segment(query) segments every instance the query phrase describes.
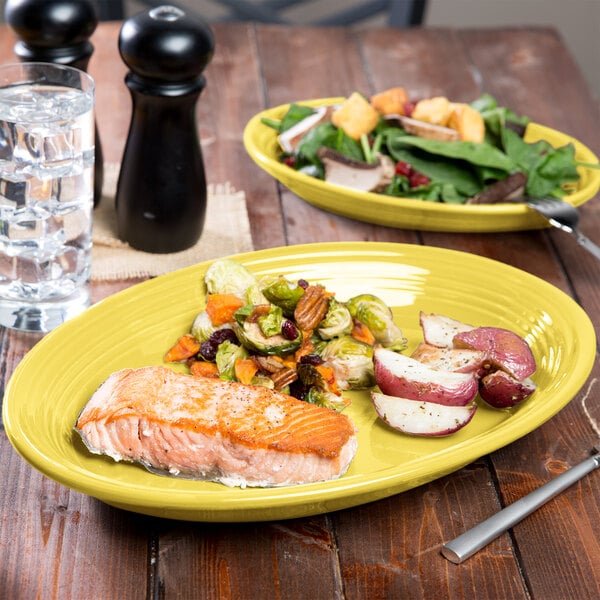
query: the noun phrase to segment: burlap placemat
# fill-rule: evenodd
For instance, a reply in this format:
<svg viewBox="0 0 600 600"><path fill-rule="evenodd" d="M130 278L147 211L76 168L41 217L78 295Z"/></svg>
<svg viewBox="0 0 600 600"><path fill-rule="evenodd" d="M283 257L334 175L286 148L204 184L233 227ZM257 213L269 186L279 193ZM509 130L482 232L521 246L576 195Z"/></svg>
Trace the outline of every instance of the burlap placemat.
<svg viewBox="0 0 600 600"><path fill-rule="evenodd" d="M101 203L94 212L92 263L92 280L103 281L157 276L184 267L215 258L253 250L250 228L246 207L244 191L235 191L229 184L209 184L206 219L202 235L195 246L187 250L169 254L157 254L142 252L132 248L117 237L116 213L114 201L119 171L119 164L105 164L103 196Z"/></svg>

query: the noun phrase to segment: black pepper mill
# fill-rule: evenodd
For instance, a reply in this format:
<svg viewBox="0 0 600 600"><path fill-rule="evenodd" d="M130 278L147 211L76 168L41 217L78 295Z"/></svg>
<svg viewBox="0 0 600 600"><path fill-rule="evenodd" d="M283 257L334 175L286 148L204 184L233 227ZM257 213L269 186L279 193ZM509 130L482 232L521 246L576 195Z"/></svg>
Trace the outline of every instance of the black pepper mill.
<svg viewBox="0 0 600 600"><path fill-rule="evenodd" d="M136 249L154 253L166 253L184 250L194 245L200 237L205 219L207 190L204 167L195 118L196 102L206 83L202 72L213 56L214 36L208 24L176 7L164 5L143 12L128 19L121 28L119 42L121 57L130 70L125 80L132 97L132 117L117 187L116 204L119 237Z"/></svg>
<svg viewBox="0 0 600 600"><path fill-rule="evenodd" d="M15 32L19 39L14 48L15 53L22 62L46 62L75 67L85 72L94 49L89 39L99 22L94 5L90 0L6 0L5 9L5 19ZM101 199L103 180L103 163L102 148L96 126L95 140L94 206L98 205Z"/></svg>

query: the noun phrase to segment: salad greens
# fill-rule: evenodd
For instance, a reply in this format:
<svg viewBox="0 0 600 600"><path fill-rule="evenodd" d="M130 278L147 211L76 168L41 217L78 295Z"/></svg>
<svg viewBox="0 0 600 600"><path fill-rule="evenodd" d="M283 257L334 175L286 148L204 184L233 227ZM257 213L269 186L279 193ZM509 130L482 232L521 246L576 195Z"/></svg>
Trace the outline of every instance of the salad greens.
<svg viewBox="0 0 600 600"><path fill-rule="evenodd" d="M292 153L283 153L281 159L292 168L325 180L325 168L319 153L324 148L329 148L352 160L370 163L376 162L379 153L391 158L396 164L407 164L413 171L422 175L416 182L398 167L392 181L376 191L388 195L459 204L464 203L487 187L513 173L522 172L527 176L524 194L533 197L553 196L561 197L567 193L568 184L580 180L576 166L599 167L575 161L575 148L571 143L556 149L544 139L534 143L525 142L522 135L530 119L499 105L491 95L485 94L469 105L481 114L485 125L485 141L481 143L466 141L440 141L410 134L395 120L382 118L372 132L358 140L352 138L330 121L321 122L304 135ZM307 106L292 104L280 122L263 118L263 123L283 133L317 111Z"/></svg>

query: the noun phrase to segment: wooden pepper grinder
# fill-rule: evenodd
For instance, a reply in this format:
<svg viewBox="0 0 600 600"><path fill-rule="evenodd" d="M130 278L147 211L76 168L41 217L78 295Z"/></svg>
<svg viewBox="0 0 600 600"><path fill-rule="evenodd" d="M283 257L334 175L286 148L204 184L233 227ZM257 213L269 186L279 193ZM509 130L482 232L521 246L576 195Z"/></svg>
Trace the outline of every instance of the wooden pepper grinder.
<svg viewBox="0 0 600 600"><path fill-rule="evenodd" d="M205 173L195 117L196 102L206 83L202 73L212 57L214 49L214 36L208 24L176 7L165 5L147 10L128 19L121 28L119 42L121 57L130 70L125 80L132 97L132 116L117 187L116 204L119 237L136 249L154 253L177 252L193 246L199 239L204 224L207 194Z"/></svg>
<svg viewBox="0 0 600 600"><path fill-rule="evenodd" d="M5 20L15 32L19 39L14 47L15 54L23 62L47 62L74 67L86 72L94 47L88 40L95 30L98 23L98 19L94 5L90 0L6 0L5 9ZM103 155L97 127L96 126L95 141L94 206L98 205L101 199L103 180Z"/></svg>

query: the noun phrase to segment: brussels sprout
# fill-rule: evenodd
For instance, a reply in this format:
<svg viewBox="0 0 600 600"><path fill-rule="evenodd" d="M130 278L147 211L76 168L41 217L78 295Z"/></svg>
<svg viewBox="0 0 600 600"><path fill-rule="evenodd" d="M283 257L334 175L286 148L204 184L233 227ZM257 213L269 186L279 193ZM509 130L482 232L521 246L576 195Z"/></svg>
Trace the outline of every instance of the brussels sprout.
<svg viewBox="0 0 600 600"><path fill-rule="evenodd" d="M260 291L256 277L244 266L230 259L220 259L213 262L206 271L204 278L208 293L234 294L252 304L257 304L266 302Z"/></svg>
<svg viewBox="0 0 600 600"><path fill-rule="evenodd" d="M219 371L219 375L221 379L232 381L236 379L235 374L235 361L239 358L244 359L248 357L248 353L244 347L235 344L229 341L225 341L219 345L216 355L215 361Z"/></svg>
<svg viewBox="0 0 600 600"><path fill-rule="evenodd" d="M349 404L348 400L330 391L329 384L318 369L316 365L312 362L300 362L297 366L297 371L300 385L295 386L298 396L305 401L332 409L337 411L341 411Z"/></svg>
<svg viewBox="0 0 600 600"><path fill-rule="evenodd" d="M261 354L282 356L296 351L302 345L302 333L297 329L295 330L296 336L294 339L290 339L282 334L281 332L268 336L264 334L258 321L251 320L240 310L235 314L236 320L233 326L238 338L245 347Z"/></svg>
<svg viewBox="0 0 600 600"><path fill-rule="evenodd" d="M352 336L348 335L330 340L320 351L320 355L327 365L333 369L340 389L362 389L372 387L375 383L373 357L373 348L369 345L356 340Z"/></svg>
<svg viewBox="0 0 600 600"><path fill-rule="evenodd" d="M283 316L281 308L272 304L269 311L266 315L264 315L258 318L258 323L262 332L267 338L281 333L282 329Z"/></svg>
<svg viewBox="0 0 600 600"><path fill-rule="evenodd" d="M231 328L231 324L227 323L219 326L214 326L211 321L206 311L201 311L196 317L191 328L191 333L198 341L203 342L209 339L212 334L217 330Z"/></svg>
<svg viewBox="0 0 600 600"><path fill-rule="evenodd" d="M385 347L395 351L406 349L407 341L403 336L401 329L393 322L393 318L391 310L382 300L375 296L370 294L363 294L358 296L351 298L346 304L352 316L368 327L378 343Z"/></svg>
<svg viewBox="0 0 600 600"><path fill-rule="evenodd" d="M269 278L261 281L262 292L268 301L280 307L286 316L292 316L297 303L304 293L304 288L297 283L288 280L282 276L273 279Z"/></svg>
<svg viewBox="0 0 600 600"><path fill-rule="evenodd" d="M353 328L353 320L349 310L345 305L332 298L329 303L329 308L324 318L318 326L317 331L319 335L322 339L327 340L337 337L343 336L350 333Z"/></svg>
<svg viewBox="0 0 600 600"><path fill-rule="evenodd" d="M312 386L304 398L304 401L333 410L337 412L340 412L346 408L349 404L348 400L344 398L317 386Z"/></svg>

